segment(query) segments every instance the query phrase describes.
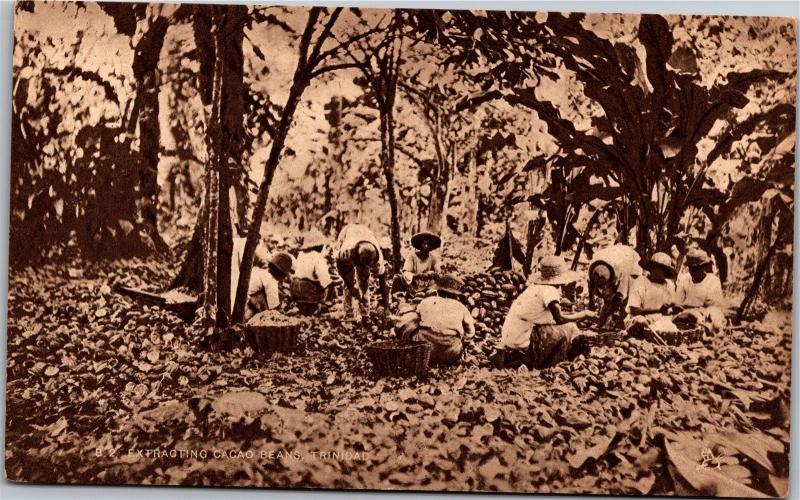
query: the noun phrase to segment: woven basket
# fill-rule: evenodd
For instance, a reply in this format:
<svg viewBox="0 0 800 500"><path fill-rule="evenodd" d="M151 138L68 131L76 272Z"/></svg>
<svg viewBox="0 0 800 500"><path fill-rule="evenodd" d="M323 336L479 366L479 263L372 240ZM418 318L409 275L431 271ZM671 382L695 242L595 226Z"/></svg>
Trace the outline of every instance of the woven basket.
<svg viewBox="0 0 800 500"><path fill-rule="evenodd" d="M382 341L367 345L367 353L378 375L392 377L403 377L422 376L427 373L431 350L431 344L424 342L401 343L390 341Z"/></svg>
<svg viewBox="0 0 800 500"><path fill-rule="evenodd" d="M576 337L582 339L580 340L590 347L605 346L613 346L618 341L625 337L626 332L623 329L622 331L618 331L595 333L590 334L584 333Z"/></svg>
<svg viewBox="0 0 800 500"><path fill-rule="evenodd" d="M246 340L256 353L271 353L275 352L286 353L291 353L295 351L300 329L299 325L268 325L262 326L246 325L245 330Z"/></svg>
<svg viewBox="0 0 800 500"><path fill-rule="evenodd" d="M661 344L662 342L674 346L684 344L690 344L702 340L704 332L703 327L694 327L696 328L674 331L653 331L649 329L644 329L644 335L645 339L651 342Z"/></svg>

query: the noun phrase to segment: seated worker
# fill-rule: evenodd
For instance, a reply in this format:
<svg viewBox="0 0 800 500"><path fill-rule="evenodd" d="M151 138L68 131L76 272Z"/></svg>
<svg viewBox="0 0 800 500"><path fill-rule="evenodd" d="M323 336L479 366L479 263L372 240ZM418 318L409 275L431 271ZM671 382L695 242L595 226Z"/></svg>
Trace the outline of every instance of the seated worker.
<svg viewBox="0 0 800 500"><path fill-rule="evenodd" d="M352 302L354 297L359 304L360 319L356 314L356 320L367 321L370 301L369 286L370 277L373 272L377 275L382 301L384 320L389 308L388 288L386 281L386 265L381 250L380 244L372 231L364 225L356 224L349 224L343 228L337 239L336 268L345 285L344 296L344 314L347 319L352 312Z"/></svg>
<svg viewBox="0 0 800 500"><path fill-rule="evenodd" d="M405 261L401 275L395 277L392 288L393 291L413 291L416 287L413 279L418 276L434 275L440 273L441 269L439 257L432 252L441 247L441 238L433 233L425 232L421 232L412 236L410 241L414 250Z"/></svg>
<svg viewBox="0 0 800 500"><path fill-rule="evenodd" d="M675 316L675 322L694 320L712 331L720 331L725 327L726 321L722 303L723 294L720 280L712 271L712 260L706 252L698 248L693 248L687 253L686 260L689 275L683 275L678 279L676 297L676 305L684 311Z"/></svg>
<svg viewBox="0 0 800 500"><path fill-rule="evenodd" d="M540 261L538 273L532 277L531 283L521 295L514 300L503 324L500 343L492 361L496 368L516 368L524 364L530 368L544 369L567 359L573 338L579 331L574 322L586 318L595 318L595 312L587 310L575 313L566 313L561 310L561 287L577 282L578 274L568 268L563 259L558 256L547 256Z"/></svg>
<svg viewBox="0 0 800 500"><path fill-rule="evenodd" d="M295 269L290 288L291 297L297 302L301 314L313 314L325 297L326 291L333 281L330 275L327 261L323 253L327 241L320 231L313 229L305 236L299 253L295 263Z"/></svg>
<svg viewBox="0 0 800 500"><path fill-rule="evenodd" d="M674 281L677 275L672 264L672 259L667 253L658 252L642 265L646 274L637 278L631 285L628 301L628 310L629 316L625 321L625 326L629 331L638 330L642 327L671 321L666 315L674 305L675 299L675 288Z"/></svg>
<svg viewBox="0 0 800 500"><path fill-rule="evenodd" d="M444 275L437 278L435 286L436 295L424 299L417 305L417 312L419 316L419 327L412 340L429 342L432 346L430 358L430 364L437 364L450 365L455 364L460 360L463 349L462 339L466 336L471 338L475 332L475 322L466 306L461 302L464 298L461 281L457 277L449 275Z"/></svg>
<svg viewBox="0 0 800 500"><path fill-rule="evenodd" d="M601 327L622 327L626 313L626 305L629 297L631 285L635 279L642 275L643 271L639 264L640 258L637 252L630 246L620 244L616 244L595 252L594 257L589 267L589 299L602 298L603 306L598 316L597 325Z"/></svg>
<svg viewBox="0 0 800 500"><path fill-rule="evenodd" d="M267 258L266 251L263 246L259 245L256 250L253 267L251 273L248 291L248 300L245 315L246 320L259 312L268 309L276 309L280 303L279 289L278 282L291 278L295 261L292 256L284 252L277 253L271 258ZM231 309L233 307L240 271L240 267L246 239L242 238L234 238L231 265Z"/></svg>

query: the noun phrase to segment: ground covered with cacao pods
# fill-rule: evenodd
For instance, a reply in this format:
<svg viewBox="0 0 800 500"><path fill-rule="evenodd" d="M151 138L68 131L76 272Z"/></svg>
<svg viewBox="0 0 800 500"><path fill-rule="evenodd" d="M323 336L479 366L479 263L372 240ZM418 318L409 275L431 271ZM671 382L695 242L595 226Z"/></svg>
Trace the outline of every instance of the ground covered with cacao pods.
<svg viewBox="0 0 800 500"><path fill-rule="evenodd" d="M168 282L175 264L133 260L84 266L73 262L10 272L7 388L6 471L12 481L444 490L681 495L784 495L788 476L788 417L791 334L790 313L771 311L763 321L737 327L700 344L669 347L632 339L593 349L591 355L541 372L490 370L487 358L497 340L505 311L524 281L521 276L503 272L475 273L464 276L471 308L479 321L475 338L466 339L466 355L460 367L432 369L426 379L380 379L374 376L364 347L371 341L390 338L388 332L347 322L335 308L303 324L298 354L259 356L246 346L218 352L202 348L199 333L168 311L143 306L111 292L115 283L155 290Z"/></svg>

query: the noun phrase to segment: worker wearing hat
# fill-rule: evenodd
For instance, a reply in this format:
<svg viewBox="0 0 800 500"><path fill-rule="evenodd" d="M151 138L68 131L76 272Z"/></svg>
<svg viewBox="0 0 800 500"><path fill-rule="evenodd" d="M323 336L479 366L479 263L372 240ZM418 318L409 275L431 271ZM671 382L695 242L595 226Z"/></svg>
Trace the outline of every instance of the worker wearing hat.
<svg viewBox="0 0 800 500"><path fill-rule="evenodd" d="M288 279L292 276L294 265L294 258L285 252L281 252L269 257L263 245L258 245L248 287L248 300L244 319L248 319L253 315L266 309L275 309L280 305L279 282ZM233 307L240 271L240 269L246 238L234 238L231 265L231 308Z"/></svg>
<svg viewBox="0 0 800 500"><path fill-rule="evenodd" d="M567 359L572 340L578 332L575 322L581 319L595 317L595 313L588 310L575 313L562 312L560 304L562 297L560 287L574 283L578 280L579 275L568 268L563 258L551 254L540 261L537 273L532 278L531 283L521 295L514 300L504 321L498 350L492 360L495 368L516 368L523 364L531 368L545 368Z"/></svg>
<svg viewBox="0 0 800 500"><path fill-rule="evenodd" d="M677 276L673 264L671 256L663 252L657 252L641 265L645 271L645 275L639 277L632 283L629 295L627 307L630 316L625 320L625 326L629 329L636 325L642 325L646 326L658 322L672 321L665 317L671 310L675 302L675 286L674 281Z"/></svg>
<svg viewBox="0 0 800 500"><path fill-rule="evenodd" d="M402 290L414 290L414 280L417 277L424 277L428 276L433 277L441 272L440 260L438 256L434 251L440 248L442 243L441 238L436 234L429 232L420 232L411 236L410 243L414 250L408 256L405 260L401 275L395 277L393 284L393 291Z"/></svg>
<svg viewBox="0 0 800 500"><path fill-rule="evenodd" d="M725 327L726 321L722 303L723 293L720 278L713 273L713 265L712 260L706 252L699 248L692 248L687 253L685 261L688 269L688 277L685 273L678 280L676 295L676 303L685 310L680 315L676 316L676 320L681 320L693 318L699 323L713 331L718 331Z"/></svg>
<svg viewBox="0 0 800 500"><path fill-rule="evenodd" d="M432 345L430 363L448 365L457 363L461 357L463 349L463 339L473 337L475 332L475 323L467 307L463 304L464 296L462 289L463 285L460 279L451 275L442 275L437 278L433 287L437 294L422 300L416 308L419 315L419 328L413 338L414 340L427 342Z"/></svg>

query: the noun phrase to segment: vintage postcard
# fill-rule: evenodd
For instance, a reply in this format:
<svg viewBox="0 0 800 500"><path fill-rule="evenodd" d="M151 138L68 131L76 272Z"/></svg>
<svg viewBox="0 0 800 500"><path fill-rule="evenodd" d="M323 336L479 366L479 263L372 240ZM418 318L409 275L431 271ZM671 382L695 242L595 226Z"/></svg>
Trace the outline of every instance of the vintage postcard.
<svg viewBox="0 0 800 500"><path fill-rule="evenodd" d="M7 357L5 475L23 483L165 485L666 496L775 497L788 494L796 90L796 22L792 18L240 5L24 1L15 3Z"/></svg>

